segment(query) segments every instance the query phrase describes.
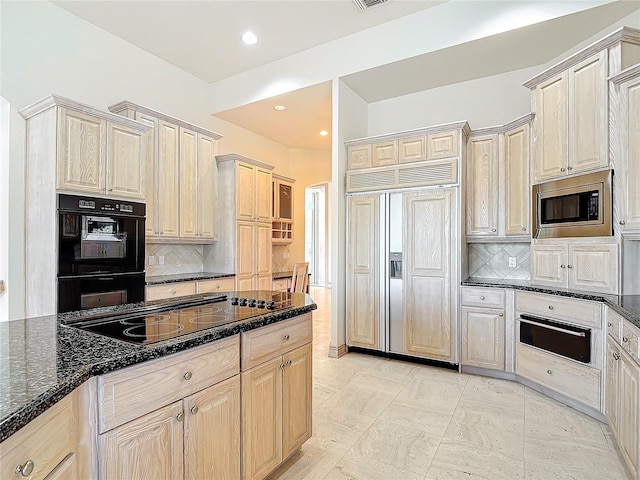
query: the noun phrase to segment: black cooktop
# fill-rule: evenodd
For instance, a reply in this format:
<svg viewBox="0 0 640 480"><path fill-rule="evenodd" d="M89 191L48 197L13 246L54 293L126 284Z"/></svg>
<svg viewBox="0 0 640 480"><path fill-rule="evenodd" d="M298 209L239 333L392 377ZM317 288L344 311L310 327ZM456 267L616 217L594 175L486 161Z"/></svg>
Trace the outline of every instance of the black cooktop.
<svg viewBox="0 0 640 480"><path fill-rule="evenodd" d="M224 325L266 314L272 311L281 311L292 307L292 294L287 292L261 292L251 291L249 297L228 297L224 295L213 299L209 302L204 304L200 302L195 305L183 305L178 308L169 308L165 310L155 310L151 313L140 313L124 315L74 326L95 333L104 335L135 344L144 344L156 342L205 329Z"/></svg>

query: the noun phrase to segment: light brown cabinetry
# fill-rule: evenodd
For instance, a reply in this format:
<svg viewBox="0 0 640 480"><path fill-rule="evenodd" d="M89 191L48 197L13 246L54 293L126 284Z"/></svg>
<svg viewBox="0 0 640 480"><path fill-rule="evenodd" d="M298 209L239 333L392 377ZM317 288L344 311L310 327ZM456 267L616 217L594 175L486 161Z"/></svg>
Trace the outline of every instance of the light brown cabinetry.
<svg viewBox="0 0 640 480"><path fill-rule="evenodd" d="M78 458L78 442L76 397L75 392L70 394L6 440L0 443L0 478L5 479L16 479L26 477L32 479L57 478L80 479L82 474L80 462L88 462L87 458Z"/></svg>
<svg viewBox="0 0 640 480"><path fill-rule="evenodd" d="M531 227L531 220L530 181L529 177L530 165L530 127L529 122L509 129L501 137L501 152L502 156L501 165L503 167L505 195L504 202L504 232L505 236L518 235L530 235Z"/></svg>
<svg viewBox="0 0 640 480"><path fill-rule="evenodd" d="M215 156L217 152L217 141L222 137L215 133L159 112L125 101L110 107L111 111L130 118L134 118L154 128L154 137L151 142L153 155L148 157L146 192L147 204L146 243L195 243L200 244L213 243L218 238L217 199L218 180Z"/></svg>
<svg viewBox="0 0 640 480"><path fill-rule="evenodd" d="M605 293L618 293L618 275L617 271L618 259L618 244L595 243L591 244L576 244L560 242L556 242L552 244L536 244L531 246L531 282L535 284Z"/></svg>
<svg viewBox="0 0 640 480"><path fill-rule="evenodd" d="M137 365L99 377L98 388L98 406L100 462L100 479L119 478L239 478L240 432L239 338L235 336L157 360Z"/></svg>
<svg viewBox="0 0 640 480"><path fill-rule="evenodd" d="M145 300L150 301L173 298L183 296L192 295L200 293L230 292L235 290L235 281L234 277L223 277L225 278L190 281L174 282L165 284L147 285L145 291Z"/></svg>
<svg viewBox="0 0 640 480"><path fill-rule="evenodd" d="M220 184L219 197L222 214L220 219L221 233L217 245L205 254L205 268L210 271L235 273L236 277L236 291L244 290L271 289L272 207L272 181L271 174L272 166L254 159L236 154L217 156Z"/></svg>
<svg viewBox="0 0 640 480"><path fill-rule="evenodd" d="M312 435L312 375L311 314L244 333L242 339L242 478L255 480L264 478L302 445Z"/></svg>
<svg viewBox="0 0 640 480"><path fill-rule="evenodd" d="M498 370L505 370L505 291L501 289L487 288L463 287L461 291L461 365Z"/></svg>
<svg viewBox="0 0 640 480"><path fill-rule="evenodd" d="M272 174L272 204L273 208L272 239L272 244L290 244L293 240L293 187L294 179L274 174Z"/></svg>
<svg viewBox="0 0 640 480"><path fill-rule="evenodd" d="M485 136L473 136L469 138L468 145L467 178L467 235L497 235L498 229L498 212L499 190L498 185L499 159L498 150L499 146L498 135L489 135Z"/></svg>

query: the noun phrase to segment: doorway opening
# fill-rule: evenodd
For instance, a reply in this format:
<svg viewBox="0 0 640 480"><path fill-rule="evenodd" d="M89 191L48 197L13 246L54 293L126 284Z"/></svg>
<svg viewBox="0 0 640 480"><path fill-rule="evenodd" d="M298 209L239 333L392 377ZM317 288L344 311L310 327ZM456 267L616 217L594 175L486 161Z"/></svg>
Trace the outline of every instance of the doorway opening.
<svg viewBox="0 0 640 480"><path fill-rule="evenodd" d="M309 263L310 284L315 286L330 287L331 283L330 276L330 230L329 184L325 183L306 187L305 192L305 261Z"/></svg>

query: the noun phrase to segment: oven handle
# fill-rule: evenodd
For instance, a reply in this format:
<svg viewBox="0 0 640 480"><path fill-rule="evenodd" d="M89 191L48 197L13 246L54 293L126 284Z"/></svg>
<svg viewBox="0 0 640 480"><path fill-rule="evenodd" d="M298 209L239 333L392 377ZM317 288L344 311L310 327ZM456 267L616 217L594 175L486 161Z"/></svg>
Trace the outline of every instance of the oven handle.
<svg viewBox="0 0 640 480"><path fill-rule="evenodd" d="M545 328L557 331L575 336L581 337L585 337L585 332L576 332L557 327L544 324L540 323L520 317L518 320L522 322L537 326L543 328Z"/></svg>

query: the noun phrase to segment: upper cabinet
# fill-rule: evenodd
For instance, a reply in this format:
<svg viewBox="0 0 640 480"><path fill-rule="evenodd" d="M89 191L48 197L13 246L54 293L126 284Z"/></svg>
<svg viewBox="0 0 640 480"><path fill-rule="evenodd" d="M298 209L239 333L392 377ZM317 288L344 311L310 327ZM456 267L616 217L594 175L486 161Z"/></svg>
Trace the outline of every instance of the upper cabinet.
<svg viewBox="0 0 640 480"><path fill-rule="evenodd" d="M217 199L218 181L217 165L215 157L217 153L217 141L222 137L213 132L147 108L126 101L110 107L111 111L146 124L153 128L153 136L149 143L151 152L145 169L147 206L146 243L192 243L203 244L215 242L218 237Z"/></svg>
<svg viewBox="0 0 640 480"><path fill-rule="evenodd" d="M273 211L272 234L272 240L273 244L287 244L293 242L293 187L294 179L282 176L276 174L272 174L272 205Z"/></svg>
<svg viewBox="0 0 640 480"><path fill-rule="evenodd" d="M640 63L611 78L610 101L611 120L610 125L610 135L612 139L610 144L612 164L615 171L614 208L614 230L621 233L636 232L640 230L640 190L638 186L640 182Z"/></svg>
<svg viewBox="0 0 640 480"><path fill-rule="evenodd" d="M466 232L468 241L487 241L514 240L528 241L530 237L530 194L529 171L530 145L530 125L533 115L529 114L503 126L475 130L470 133L467 148L466 189Z"/></svg>
<svg viewBox="0 0 640 480"><path fill-rule="evenodd" d="M609 139L608 124L608 90L607 79L640 60L640 31L627 28L622 28L552 67L523 84L532 90L532 109L535 114L533 133L534 169L534 183L608 167L609 163L608 146Z"/></svg>
<svg viewBox="0 0 640 480"><path fill-rule="evenodd" d="M457 184L459 180L459 159L470 129L466 122L460 122L380 136L360 139L344 142L347 149L347 192L361 192L374 190Z"/></svg>

